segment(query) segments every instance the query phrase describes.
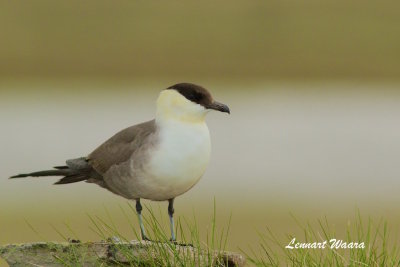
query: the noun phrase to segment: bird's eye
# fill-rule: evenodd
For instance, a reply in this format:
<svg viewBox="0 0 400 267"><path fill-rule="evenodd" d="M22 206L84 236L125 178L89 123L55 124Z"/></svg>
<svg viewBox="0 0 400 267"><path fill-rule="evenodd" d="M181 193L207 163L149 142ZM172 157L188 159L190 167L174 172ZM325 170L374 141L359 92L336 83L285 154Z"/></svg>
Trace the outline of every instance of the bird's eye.
<svg viewBox="0 0 400 267"><path fill-rule="evenodd" d="M197 92L193 92L188 95L187 96L187 97L189 100L197 103L201 101L203 97L203 95Z"/></svg>

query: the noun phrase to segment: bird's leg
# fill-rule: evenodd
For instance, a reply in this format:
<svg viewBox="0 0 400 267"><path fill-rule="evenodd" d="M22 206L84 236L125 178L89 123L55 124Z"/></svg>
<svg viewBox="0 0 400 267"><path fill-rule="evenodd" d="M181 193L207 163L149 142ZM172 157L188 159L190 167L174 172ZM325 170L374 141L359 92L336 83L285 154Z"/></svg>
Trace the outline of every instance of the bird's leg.
<svg viewBox="0 0 400 267"><path fill-rule="evenodd" d="M141 202L140 204L140 199L137 199L136 202L136 209L139 221L140 228L141 232L142 239L145 240L149 240L146 235L146 234L143 222L141 213L142 209Z"/></svg>
<svg viewBox="0 0 400 267"><path fill-rule="evenodd" d="M175 226L174 225L173 215L174 213L173 202L174 204L174 199L170 199L168 200L169 204L168 207L168 211L170 222L171 237L171 241L175 242L176 240L175 234L174 231Z"/></svg>

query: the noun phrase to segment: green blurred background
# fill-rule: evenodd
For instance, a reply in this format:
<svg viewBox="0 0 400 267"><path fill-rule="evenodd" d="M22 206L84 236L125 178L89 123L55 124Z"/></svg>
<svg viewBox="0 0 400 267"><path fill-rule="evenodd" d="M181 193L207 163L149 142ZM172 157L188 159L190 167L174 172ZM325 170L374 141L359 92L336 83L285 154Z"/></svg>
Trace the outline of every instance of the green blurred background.
<svg viewBox="0 0 400 267"><path fill-rule="evenodd" d="M365 216L388 218L396 230L400 224L399 204L400 98L400 2L396 1L167 1L39 1L0 1L0 161L0 244L41 240L61 240L51 225L63 231L67 222L81 239L99 239L89 228L91 224L86 214L106 217L106 208L127 237L134 238L119 207L127 208L127 201L92 185L83 183L63 186L52 186L54 178L32 179L11 181L6 178L20 172L39 170L61 164L67 159L86 155L117 130L154 117L154 102L159 91L177 82L194 82L207 87L220 102L228 103L233 115L211 114L208 120L213 142L213 157L208 171L199 184L176 201L177 216L191 218L194 210L204 232L209 226L215 196L217 202L218 224L225 226L232 212L232 223L229 249L247 248L259 240L256 231L268 226L279 235L300 234L289 214L293 213L302 220L313 220L326 214L341 234L357 206ZM33 232L25 221L30 223L40 234ZM163 212L166 207L165 203L160 203Z"/></svg>
<svg viewBox="0 0 400 267"><path fill-rule="evenodd" d="M157 1L2 1L0 12L1 45L0 50L0 73L6 77L17 75L62 77L77 76L142 78L147 75L152 78L173 77L180 80L187 77L226 78L230 81L232 77L266 80L271 78L288 79L330 79L334 78L383 79L398 79L400 68L399 52L400 42L399 12L400 4L396 1L289 1L238 1L234 3L226 1L170 1L164 3Z"/></svg>

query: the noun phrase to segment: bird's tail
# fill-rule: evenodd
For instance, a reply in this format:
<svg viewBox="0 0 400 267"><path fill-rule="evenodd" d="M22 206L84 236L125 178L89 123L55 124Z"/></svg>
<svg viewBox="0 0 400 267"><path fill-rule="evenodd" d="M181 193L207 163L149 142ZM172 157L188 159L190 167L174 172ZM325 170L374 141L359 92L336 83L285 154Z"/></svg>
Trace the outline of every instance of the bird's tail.
<svg viewBox="0 0 400 267"><path fill-rule="evenodd" d="M35 172L23 174L19 174L14 176L11 176L10 179L18 178L35 177L54 176L65 176L70 174L69 170L63 170L55 169L53 170L48 170Z"/></svg>
<svg viewBox="0 0 400 267"><path fill-rule="evenodd" d="M86 180L90 178L91 169L88 165L84 166L75 167L78 165L73 163L77 162L80 163L78 160L83 160L83 158L78 158L80 159L76 159L71 163L67 160L67 166L58 166L51 170L47 170L15 175L10 177L10 179L20 178L33 177L59 176L65 176L54 184L66 184L73 183Z"/></svg>

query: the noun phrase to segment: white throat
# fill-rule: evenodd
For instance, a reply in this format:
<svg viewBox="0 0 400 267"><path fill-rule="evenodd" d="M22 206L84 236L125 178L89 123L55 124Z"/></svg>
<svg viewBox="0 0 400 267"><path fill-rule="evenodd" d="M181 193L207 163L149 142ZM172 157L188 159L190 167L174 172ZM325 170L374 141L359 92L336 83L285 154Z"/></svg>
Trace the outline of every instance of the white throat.
<svg viewBox="0 0 400 267"><path fill-rule="evenodd" d="M187 99L175 90L163 90L160 94L157 100L157 104L156 121L160 122L171 120L175 120L190 123L204 123L206 115L209 111L202 106L191 101Z"/></svg>

